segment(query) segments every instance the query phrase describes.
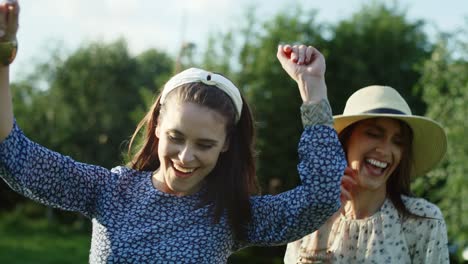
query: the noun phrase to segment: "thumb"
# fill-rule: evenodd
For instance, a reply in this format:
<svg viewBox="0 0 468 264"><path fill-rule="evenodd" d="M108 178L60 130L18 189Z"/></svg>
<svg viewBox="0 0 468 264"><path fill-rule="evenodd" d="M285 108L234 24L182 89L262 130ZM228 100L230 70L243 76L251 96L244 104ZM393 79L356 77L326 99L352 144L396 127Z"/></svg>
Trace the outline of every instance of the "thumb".
<svg viewBox="0 0 468 264"><path fill-rule="evenodd" d="M283 63L283 61L288 60L289 58L285 52L284 53L283 45L278 45L277 53L277 57L280 62Z"/></svg>
<svg viewBox="0 0 468 264"><path fill-rule="evenodd" d="M344 174L347 175L351 176L354 180L356 177L357 172L350 167L349 166L345 168Z"/></svg>
<svg viewBox="0 0 468 264"><path fill-rule="evenodd" d="M291 46L287 44L288 45L278 45L277 56L281 63L285 62L289 60L291 60L292 51L293 51Z"/></svg>

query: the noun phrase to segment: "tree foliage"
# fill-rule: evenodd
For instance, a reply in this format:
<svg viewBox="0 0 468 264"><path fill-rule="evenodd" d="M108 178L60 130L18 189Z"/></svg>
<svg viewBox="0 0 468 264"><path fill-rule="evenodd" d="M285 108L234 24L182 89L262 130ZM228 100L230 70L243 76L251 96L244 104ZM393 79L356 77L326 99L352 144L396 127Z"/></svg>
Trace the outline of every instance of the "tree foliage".
<svg viewBox="0 0 468 264"><path fill-rule="evenodd" d="M467 41L453 42L447 38L434 47L423 30L424 21L409 21L405 12L396 5L387 5L376 2L364 6L350 17L333 24L318 23L317 11L294 7L259 22L253 10L249 10L239 26L228 33L219 33L208 38L208 44L199 64L204 68L225 74L237 84L251 104L257 123L258 174L265 193L274 193L295 187L299 180L296 173L297 145L302 129L299 113L301 101L296 85L281 68L276 58L277 45L281 43L306 43L317 47L326 57L328 94L334 113L341 113L348 97L359 88L374 84L390 85L395 88L407 99L415 114L426 114L444 123L449 137L448 154L441 166L427 176L419 178L414 185L415 192L440 206L446 218L450 238L460 245L466 245L468 240L467 203L463 198L467 196L466 180L468 147L464 139L467 129L467 97L468 45ZM123 39L110 43L90 42L68 56L52 54L47 63L37 65L35 72L13 85L14 108L18 123L28 136L41 144L81 161L100 165L109 168L124 162L121 155L124 148L123 142L128 138L154 99L155 92L177 70L195 65L194 44L183 46L177 58L173 59L163 52L149 50L135 56L130 54ZM253 260L252 255L258 256L258 263L271 263L272 251L253 248L232 257L231 261ZM2 182L0 189L1 208L20 200Z"/></svg>
<svg viewBox="0 0 468 264"><path fill-rule="evenodd" d="M300 96L297 91L297 86L281 68L276 58L277 45L281 43L304 43L314 45L326 56L327 70L326 76L329 99L335 114L342 112L346 100L353 92L362 87L374 84L388 85L397 89L408 101L415 113L424 114L425 104L421 97L421 91L413 88L421 76L420 69L423 63L430 55L433 48L423 30L424 21L411 22L407 18L405 12L396 5L391 6L374 3L363 7L350 18L332 25L316 22L316 11L290 8L287 12L282 12L263 22L257 21L250 11L247 15L238 35L242 41L240 49L230 47L238 53L238 68L234 77L236 82L252 104L257 123L258 175L265 193L274 193L292 188L298 184L296 169L297 161L297 143L303 128L299 117ZM258 249L255 254L260 256L264 253L273 256L275 251ZM241 253L231 259L241 258ZM210 54L217 48L211 47Z"/></svg>
<svg viewBox="0 0 468 264"><path fill-rule="evenodd" d="M396 5L374 4L364 6L350 18L340 21L334 25L317 22L315 10L305 11L298 7L289 9L263 22L258 22L252 12L248 12L243 24L237 34L243 42L235 44L241 48L231 47L238 55L238 68L234 78L253 106L257 124L259 158L258 163L258 173L261 184L268 193L270 184L281 181L280 191L290 189L299 182L296 174L297 154L296 144L302 130L299 115L300 98L295 84L281 68L276 58L277 45L283 43L304 43L314 45L325 55L327 62L327 71L326 75L329 99L335 114L341 113L346 100L353 92L362 87L374 84L390 85L398 90L407 98L415 113L424 113L425 105L418 90L412 89L422 74L419 70L424 60L429 57L432 46L422 28L424 23L420 21L412 22L407 19L405 12ZM210 55L216 48L210 47Z"/></svg>
<svg viewBox="0 0 468 264"><path fill-rule="evenodd" d="M429 198L440 206L444 215L448 227L449 239L459 247L468 247L468 199L468 180L466 176L468 172L468 145L466 139L468 128L467 118L468 114L468 74L468 43L467 39L468 31L464 31L458 35L442 35L436 48L424 65L422 77L418 85L423 94L423 98L428 105L427 115L442 123L448 138L448 147L447 154L440 167L425 177L417 180L415 190L421 195ZM462 250L458 250L459 256Z"/></svg>
<svg viewBox="0 0 468 264"><path fill-rule="evenodd" d="M124 141L128 139L133 132L139 120L147 110L147 106L154 98L156 91L172 72L173 61L167 54L151 49L135 57L130 54L123 39L108 44L95 42L86 44L65 58L52 54L49 62L38 65L36 71L22 81L12 85L15 113L18 123L29 138L51 149L70 156L78 161L94 164L110 168L123 163L122 153L125 148ZM6 189L2 185L2 192Z"/></svg>
<svg viewBox="0 0 468 264"><path fill-rule="evenodd" d="M44 139L44 144L53 149L71 156L80 161L111 167L121 163L121 143L131 135L136 123L132 114L139 107L145 106L145 100L141 95L141 88L156 92L155 88L162 85L162 77L166 77L171 73L172 63L168 56L151 49L135 58L129 54L125 41L119 40L111 44L91 43L79 49L53 68L49 74L51 77L47 89L41 92L44 96L47 105L35 108L39 116L44 115L44 120L37 124L37 128L48 134ZM25 131L34 139L35 131Z"/></svg>
<svg viewBox="0 0 468 264"><path fill-rule="evenodd" d="M423 114L426 109L419 93L412 88L421 76L419 69L425 59L429 57L432 46L423 30L424 22L420 20L410 22L405 11L399 8L398 4L388 5L373 2L372 4L365 5L349 19L341 21L337 25L331 26L331 36L323 50L327 60L327 82L329 89L329 98L335 114L342 113L347 98L358 89L372 84L388 85L398 90L407 101L415 114Z"/></svg>
<svg viewBox="0 0 468 264"><path fill-rule="evenodd" d="M277 61L276 52L279 43L322 43L321 28L315 20L315 12L304 12L297 9L296 12L281 13L261 25L246 24L243 33L245 39L250 41L241 46L239 60L241 69L237 81L244 93L252 104L257 123L258 140L257 145L259 151L258 172L262 186L268 187L272 180L280 179L283 184L290 187L296 184L298 178L296 173L297 155L297 143L302 127L299 115L299 109L301 101L296 84L288 76Z"/></svg>

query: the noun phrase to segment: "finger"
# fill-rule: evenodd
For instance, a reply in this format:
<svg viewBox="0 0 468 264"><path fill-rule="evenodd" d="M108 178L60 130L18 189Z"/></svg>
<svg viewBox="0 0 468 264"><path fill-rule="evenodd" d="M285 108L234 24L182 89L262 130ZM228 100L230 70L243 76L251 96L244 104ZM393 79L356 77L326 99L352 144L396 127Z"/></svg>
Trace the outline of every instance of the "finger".
<svg viewBox="0 0 468 264"><path fill-rule="evenodd" d="M346 198L351 199L351 194L354 192L357 185L357 182L352 177L348 175L344 175L342 179L340 188L343 196L344 194Z"/></svg>
<svg viewBox="0 0 468 264"><path fill-rule="evenodd" d="M287 44L283 46L283 49L285 53L291 53L292 49L291 45Z"/></svg>
<svg viewBox="0 0 468 264"><path fill-rule="evenodd" d="M289 59L289 58L286 54L284 50L284 46L282 45L278 45L277 56L277 58L281 61L285 59Z"/></svg>
<svg viewBox="0 0 468 264"><path fill-rule="evenodd" d="M341 190L340 199L342 203L343 203L347 201L352 199L351 193L342 187L341 186Z"/></svg>
<svg viewBox="0 0 468 264"><path fill-rule="evenodd" d="M353 187L357 185L357 181L355 179L348 175L344 175L342 178L342 184L346 184L345 185Z"/></svg>
<svg viewBox="0 0 468 264"><path fill-rule="evenodd" d="M290 57L293 62L297 63L299 58L299 47L297 45L293 45L295 46L292 46L292 50L291 55Z"/></svg>
<svg viewBox="0 0 468 264"><path fill-rule="evenodd" d="M291 53L292 52L292 48L291 45L287 44L284 45L280 44L278 46L278 51L283 53L287 55Z"/></svg>
<svg viewBox="0 0 468 264"><path fill-rule="evenodd" d="M19 21L18 20L18 17L20 9L20 7L17 1L13 1L9 4L8 5L8 16L12 16L10 17L12 18L8 17L8 18L15 22Z"/></svg>
<svg viewBox="0 0 468 264"><path fill-rule="evenodd" d="M16 34L18 29L19 22L18 24L19 16L19 7L18 2L14 1L13 3L8 6L7 21L7 25L6 29L8 31L6 32L8 37L12 39L16 38Z"/></svg>
<svg viewBox="0 0 468 264"><path fill-rule="evenodd" d="M285 46L279 45L278 48L277 52L277 56L278 60L284 69L288 72L288 68L289 68L288 64L290 63L290 51L288 54L288 49L289 51L291 47L286 47L286 53L285 50Z"/></svg>
<svg viewBox="0 0 468 264"><path fill-rule="evenodd" d="M5 36L6 32L7 23L6 22L7 6L6 4L2 4L1 6L0 4L0 38Z"/></svg>
<svg viewBox="0 0 468 264"><path fill-rule="evenodd" d="M305 59L306 51L307 47L304 45L300 45L298 48L298 62L296 62L300 65L305 63Z"/></svg>
<svg viewBox="0 0 468 264"><path fill-rule="evenodd" d="M287 44L283 46L283 51L288 58L290 58L292 50L292 47L289 45Z"/></svg>
<svg viewBox="0 0 468 264"><path fill-rule="evenodd" d="M347 175L348 175L355 179L357 175L357 172L350 167L349 166L345 168L344 174Z"/></svg>
<svg viewBox="0 0 468 264"><path fill-rule="evenodd" d="M340 187L341 195L348 200L350 200L352 197L351 192L342 187Z"/></svg>
<svg viewBox="0 0 468 264"><path fill-rule="evenodd" d="M311 46L308 46L306 50L305 60L305 64L308 64L312 62L313 58L313 56L315 48Z"/></svg>

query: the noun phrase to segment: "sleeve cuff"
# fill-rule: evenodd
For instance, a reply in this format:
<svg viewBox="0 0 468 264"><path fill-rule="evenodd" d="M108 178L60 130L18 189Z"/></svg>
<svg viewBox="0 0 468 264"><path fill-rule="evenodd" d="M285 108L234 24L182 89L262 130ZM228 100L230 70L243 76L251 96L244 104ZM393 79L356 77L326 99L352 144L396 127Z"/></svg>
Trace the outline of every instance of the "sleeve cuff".
<svg viewBox="0 0 468 264"><path fill-rule="evenodd" d="M308 126L319 125L325 125L333 127L333 119L331 107L327 99L325 98L316 103L303 103L300 109L301 111L301 115L302 121L304 128Z"/></svg>

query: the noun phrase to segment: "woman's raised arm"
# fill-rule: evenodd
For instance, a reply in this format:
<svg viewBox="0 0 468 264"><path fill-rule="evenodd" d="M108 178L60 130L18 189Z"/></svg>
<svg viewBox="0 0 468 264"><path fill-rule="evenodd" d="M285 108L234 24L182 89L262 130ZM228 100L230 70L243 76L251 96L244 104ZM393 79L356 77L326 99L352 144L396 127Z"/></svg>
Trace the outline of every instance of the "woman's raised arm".
<svg viewBox="0 0 468 264"><path fill-rule="evenodd" d="M13 126L13 115L12 98L9 86L9 65L13 60L16 54L16 34L18 27L18 23L19 7L17 1L6 1L6 3L0 4L0 142L4 140L10 132Z"/></svg>

